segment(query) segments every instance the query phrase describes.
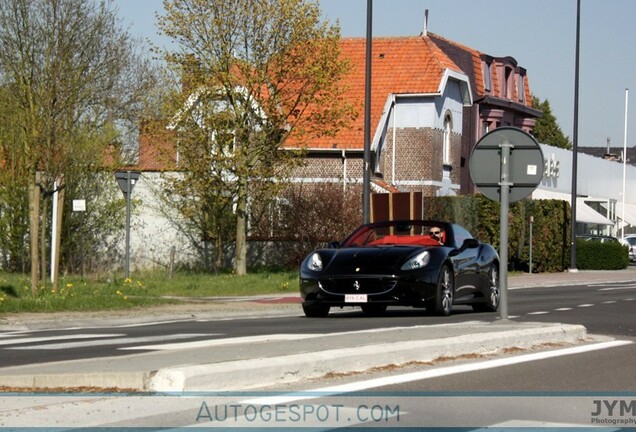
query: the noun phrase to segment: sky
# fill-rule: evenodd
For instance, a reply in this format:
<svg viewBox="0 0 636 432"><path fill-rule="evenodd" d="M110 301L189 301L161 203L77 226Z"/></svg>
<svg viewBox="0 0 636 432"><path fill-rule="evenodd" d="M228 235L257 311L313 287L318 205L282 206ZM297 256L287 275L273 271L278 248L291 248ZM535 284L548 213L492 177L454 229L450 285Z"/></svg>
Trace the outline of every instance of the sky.
<svg viewBox="0 0 636 432"><path fill-rule="evenodd" d="M372 2L372 36L415 36L420 34L424 25L425 10L429 10L428 31L496 57L512 56L527 71L531 92L542 100L548 100L562 130L572 141L574 134L577 0L319 0L324 17L333 23L339 22L342 37L366 37L367 3ZM636 146L636 105L629 100L636 100L636 0L580 0L578 146L606 146L608 138L612 147L624 147L627 126L627 147ZM163 14L162 0L115 0L124 24L132 34L162 45L170 42L157 38L156 13Z"/></svg>

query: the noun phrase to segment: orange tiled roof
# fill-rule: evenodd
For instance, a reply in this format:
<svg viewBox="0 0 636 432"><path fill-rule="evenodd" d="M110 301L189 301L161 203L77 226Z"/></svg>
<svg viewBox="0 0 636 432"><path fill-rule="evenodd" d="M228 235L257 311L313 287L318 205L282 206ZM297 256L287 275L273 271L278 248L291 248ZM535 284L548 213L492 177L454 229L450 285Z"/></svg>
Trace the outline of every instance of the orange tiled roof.
<svg viewBox="0 0 636 432"><path fill-rule="evenodd" d="M371 139L378 124L389 94L438 94L440 83L447 69L460 73L464 73L445 53L426 36L410 37L374 38L372 52ZM352 69L345 84L350 88L350 101L358 111L358 116L350 127L341 131L334 137L325 137L309 141L306 146L311 149L349 149L362 150L364 146L364 116L366 53L366 38L343 38L340 44L342 57L351 61Z"/></svg>
<svg viewBox="0 0 636 432"><path fill-rule="evenodd" d="M469 77L471 82L473 96L477 99L481 97L487 96L484 84L484 75L482 67L482 58L485 54L475 49L432 33L429 33L431 41L438 46L443 46L442 50L453 49L455 53L459 53L457 57L464 57L466 62L460 65ZM498 74L493 73L491 77L492 81L491 95L496 97L505 98L501 93L501 86L499 80ZM523 104L529 107L532 107L532 98L527 75L524 75L524 100ZM518 98L516 85L514 89L515 98Z"/></svg>

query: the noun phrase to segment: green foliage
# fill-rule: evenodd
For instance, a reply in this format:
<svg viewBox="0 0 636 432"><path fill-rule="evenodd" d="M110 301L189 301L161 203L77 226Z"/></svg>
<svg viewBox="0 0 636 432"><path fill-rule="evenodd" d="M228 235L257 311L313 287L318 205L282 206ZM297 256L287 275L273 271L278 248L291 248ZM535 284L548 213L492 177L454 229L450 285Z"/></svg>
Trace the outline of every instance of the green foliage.
<svg viewBox="0 0 636 432"><path fill-rule="evenodd" d="M509 266L512 270L529 271L529 258L530 216L534 219L532 226L533 237L532 252L533 272L556 272L565 270L569 263L569 224L570 208L567 202L560 200L520 200L510 206L508 226L509 230L508 242ZM426 197L424 204L424 218L449 220L464 226L477 238L492 245L498 250L500 246L500 204L481 195L473 196L441 197Z"/></svg>
<svg viewBox="0 0 636 432"><path fill-rule="evenodd" d="M322 20L318 3L304 0L233 0L164 0L166 15L159 17L158 25L161 32L178 43L178 49L162 53L181 83L167 100L166 111L179 144L180 167L189 172L172 185L171 190L183 197L193 197L184 210L199 214L198 219L209 221L212 225L202 227L220 241L224 241L225 227L220 226L228 209L232 208L235 215L236 273L244 275L246 264L245 253L246 221L251 208L259 199L264 205L277 194L285 180L300 162L300 153L282 149L291 141L290 147L300 148L308 138L333 134L355 114L346 100L342 77L349 71L349 64L339 56L339 28Z"/></svg>
<svg viewBox="0 0 636 432"><path fill-rule="evenodd" d="M569 138L562 131L557 122L556 118L553 114L548 100L541 102L538 97L534 96L532 98L532 104L533 108L538 109L543 113L542 117L537 120L533 132L534 137L536 138L538 142L556 147L567 149L572 149L572 144Z"/></svg>
<svg viewBox="0 0 636 432"><path fill-rule="evenodd" d="M64 208L64 224L62 229L61 240L60 266L63 273L68 273L82 276L112 266L112 262L121 262L117 246L124 236L125 230L125 200L114 180L114 175L109 172L92 173L73 171L66 178L66 204ZM86 199L86 211L76 212L72 211L72 199Z"/></svg>
<svg viewBox="0 0 636 432"><path fill-rule="evenodd" d="M38 258L30 250L33 243L42 255L42 264L46 263L48 238L39 239L35 227L37 221L44 238L52 226L50 212L53 193L63 191L67 198L85 198L90 211L68 223L63 222L66 237L62 239L62 262L71 269L77 269L76 260L80 253L86 259L104 250L98 248L112 236L115 218L113 210L118 203L100 193L106 189L103 180L93 174L103 169L106 164L120 162L116 152L137 139L135 132L150 89L154 87L154 71L149 59L139 50L139 42L121 28L113 2L74 0L14 0L0 2L0 153L0 263L4 269L23 271ZM40 214L33 214L33 226L29 220L28 190L36 188L36 170L41 191L40 203L32 202L33 213L40 204ZM70 216L69 204L64 206L62 215Z"/></svg>
<svg viewBox="0 0 636 432"><path fill-rule="evenodd" d="M298 285L298 272L268 271L258 272L242 277L231 274L178 273L170 280L161 272L150 272L126 279L115 276L99 279L86 279L74 276L60 278L60 289L39 290L34 295L31 291L29 277L23 274L0 272L0 316L5 313L75 311L121 310L165 304L188 302L190 297L231 296L288 293L297 293Z"/></svg>
<svg viewBox="0 0 636 432"><path fill-rule="evenodd" d="M626 268L629 264L628 247L618 242L610 242L588 241L577 239L576 246L576 259L577 267L582 270L616 270Z"/></svg>

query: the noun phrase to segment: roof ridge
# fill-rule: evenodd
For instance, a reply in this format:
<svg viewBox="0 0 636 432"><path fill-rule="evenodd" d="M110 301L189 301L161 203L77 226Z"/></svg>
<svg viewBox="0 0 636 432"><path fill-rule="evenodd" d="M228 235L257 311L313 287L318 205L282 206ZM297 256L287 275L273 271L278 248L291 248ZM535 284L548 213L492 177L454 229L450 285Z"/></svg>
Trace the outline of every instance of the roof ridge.
<svg viewBox="0 0 636 432"><path fill-rule="evenodd" d="M461 43L452 40L432 32L428 32L428 35L432 35L433 37L438 39L470 52L474 53L481 55L485 53L477 49Z"/></svg>
<svg viewBox="0 0 636 432"><path fill-rule="evenodd" d="M429 50L431 52L432 56L442 69L450 69L463 74L467 73L460 67L442 50L432 41L428 35L426 36L420 36ZM440 59L441 55L446 63L443 63ZM451 67L447 67L450 65Z"/></svg>

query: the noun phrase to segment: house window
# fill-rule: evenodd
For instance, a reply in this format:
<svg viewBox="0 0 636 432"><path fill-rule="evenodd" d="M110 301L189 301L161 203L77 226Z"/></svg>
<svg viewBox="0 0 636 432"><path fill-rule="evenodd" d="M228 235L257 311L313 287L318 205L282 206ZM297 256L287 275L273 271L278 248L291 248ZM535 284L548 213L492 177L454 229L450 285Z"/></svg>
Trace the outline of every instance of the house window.
<svg viewBox="0 0 636 432"><path fill-rule="evenodd" d="M450 112L445 115L444 122L444 126L443 145L442 154L443 164L450 165L450 154L452 126L452 118Z"/></svg>
<svg viewBox="0 0 636 432"><path fill-rule="evenodd" d="M491 63L485 62L486 61L482 62L482 68L484 79L484 84L485 92L490 93L492 85L491 78Z"/></svg>
<svg viewBox="0 0 636 432"><path fill-rule="evenodd" d="M489 125L488 121L482 121L482 129L481 136L482 136L486 135L489 131Z"/></svg>
<svg viewBox="0 0 636 432"><path fill-rule="evenodd" d="M524 103L525 101L525 75L520 73L518 76L517 84L518 98L519 102Z"/></svg>
<svg viewBox="0 0 636 432"><path fill-rule="evenodd" d="M505 70L504 74L503 93L503 97L507 99L512 99L512 89L513 89L511 81L513 78L513 72L512 68L506 67Z"/></svg>

